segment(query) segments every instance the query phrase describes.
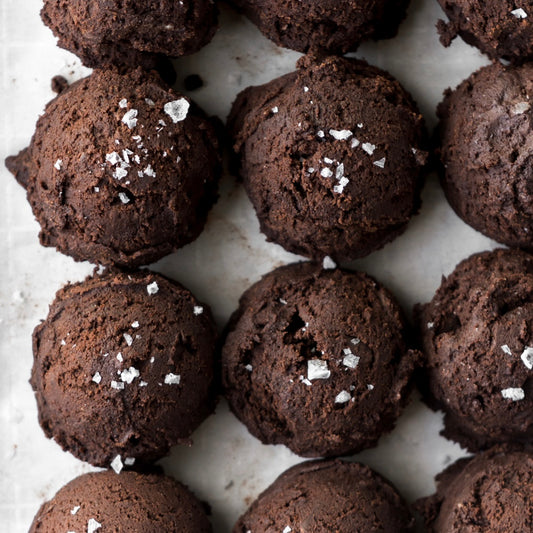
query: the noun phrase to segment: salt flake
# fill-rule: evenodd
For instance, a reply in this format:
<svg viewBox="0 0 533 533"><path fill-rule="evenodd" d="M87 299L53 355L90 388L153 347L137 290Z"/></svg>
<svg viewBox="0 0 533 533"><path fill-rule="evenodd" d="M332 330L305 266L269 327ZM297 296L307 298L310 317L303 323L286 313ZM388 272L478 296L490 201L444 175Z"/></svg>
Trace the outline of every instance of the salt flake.
<svg viewBox="0 0 533 533"><path fill-rule="evenodd" d="M524 399L525 398L525 394L523 389L521 388L506 388L508 389L503 389L501 392L502 396L504 399L508 399L514 401L519 401Z"/></svg>
<svg viewBox="0 0 533 533"><path fill-rule="evenodd" d="M137 125L137 121L138 111L135 109L131 109L122 117L122 122L127 125L129 129L133 129Z"/></svg>
<svg viewBox="0 0 533 533"><path fill-rule="evenodd" d="M149 295L153 295L157 293L159 290L159 288L157 282L154 281L154 282L148 285L147 286L147 291Z"/></svg>
<svg viewBox="0 0 533 533"><path fill-rule="evenodd" d="M533 347L526 346L521 356L521 359L526 367L530 370L533 369Z"/></svg>
<svg viewBox="0 0 533 533"><path fill-rule="evenodd" d="M323 260L323 269L328 270L332 270L337 268L337 266L336 264L330 256L325 256Z"/></svg>
<svg viewBox="0 0 533 533"><path fill-rule="evenodd" d="M351 398L350 392L343 390L335 397L335 403L344 403L348 402Z"/></svg>
<svg viewBox="0 0 533 533"><path fill-rule="evenodd" d="M177 385L180 383L181 377L180 375L176 375L172 373L170 373L165 376L164 383L168 385Z"/></svg>
<svg viewBox="0 0 533 533"><path fill-rule="evenodd" d="M164 107L165 113L170 116L173 122L177 123L184 120L187 116L190 107L190 103L184 98L179 99L171 102L166 103Z"/></svg>
<svg viewBox="0 0 533 533"><path fill-rule="evenodd" d="M519 19L523 19L527 18L528 15L527 14L522 8L518 8L510 12L512 15Z"/></svg>
<svg viewBox="0 0 533 533"><path fill-rule="evenodd" d="M117 455L113 460L110 465L113 470L114 470L116 474L120 474L123 468L123 464L120 455Z"/></svg>
<svg viewBox="0 0 533 533"><path fill-rule="evenodd" d="M339 140L346 140L350 138L353 134L350 130L337 130L331 129L330 128L329 133L334 139Z"/></svg>
<svg viewBox="0 0 533 533"><path fill-rule="evenodd" d="M308 361L307 377L309 380L320 379L327 379L330 377L331 373L328 368L327 361L323 361L318 359L313 359Z"/></svg>

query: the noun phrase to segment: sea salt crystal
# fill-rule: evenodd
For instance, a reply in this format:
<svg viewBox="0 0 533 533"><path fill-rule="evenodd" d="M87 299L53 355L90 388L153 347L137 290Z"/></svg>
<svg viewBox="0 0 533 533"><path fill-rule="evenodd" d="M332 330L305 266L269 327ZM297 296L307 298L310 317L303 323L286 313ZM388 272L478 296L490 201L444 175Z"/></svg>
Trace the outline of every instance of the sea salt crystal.
<svg viewBox="0 0 533 533"><path fill-rule="evenodd" d="M123 362L123 357L121 353L120 352L116 355L116 359L120 362Z"/></svg>
<svg viewBox="0 0 533 533"><path fill-rule="evenodd" d="M126 369L121 372L121 380L126 383L131 384L135 378L140 376L140 371L133 367L128 368L130 369Z"/></svg>
<svg viewBox="0 0 533 533"><path fill-rule="evenodd" d="M253 368L251 364L247 364L246 366L245 364L245 368L248 372L252 372Z"/></svg>
<svg viewBox="0 0 533 533"><path fill-rule="evenodd" d="M204 308L201 306L194 306L193 313L194 311L194 315L200 315L204 312Z"/></svg>
<svg viewBox="0 0 533 533"><path fill-rule="evenodd" d="M527 14L522 8L518 8L510 12L512 15L519 19L523 19L527 18L528 15Z"/></svg>
<svg viewBox="0 0 533 533"><path fill-rule="evenodd" d="M119 192L118 196L123 204L127 204L131 201L130 200L127 195L123 192Z"/></svg>
<svg viewBox="0 0 533 533"><path fill-rule="evenodd" d="M373 164L378 167L383 169L385 166L386 158L384 157L379 160L375 161L374 162Z"/></svg>
<svg viewBox="0 0 533 533"><path fill-rule="evenodd" d="M151 99L149 98L145 98L145 102L150 106L152 107L155 106L155 102Z"/></svg>
<svg viewBox="0 0 533 533"><path fill-rule="evenodd" d="M57 171L61 170L63 162L61 159L59 159L55 162L54 167Z"/></svg>
<svg viewBox="0 0 533 533"><path fill-rule="evenodd" d="M338 185L336 185L333 187L333 191L336 193L341 194L343 191L345 187L349 182L349 180L345 177L344 176L340 178Z"/></svg>
<svg viewBox="0 0 533 533"><path fill-rule="evenodd" d="M113 460L110 465L113 470L114 470L116 474L120 474L123 468L123 464L120 455L117 455Z"/></svg>
<svg viewBox="0 0 533 533"><path fill-rule="evenodd" d="M71 515L76 515L79 510L82 507L79 505L77 506L76 506L70 511Z"/></svg>
<svg viewBox="0 0 533 533"><path fill-rule="evenodd" d="M272 113L274 113L275 114L279 112L279 108L276 106L275 106L271 109Z"/></svg>
<svg viewBox="0 0 533 533"><path fill-rule="evenodd" d="M345 355L342 362L344 366L354 369L358 366L360 359L360 357L354 354L350 352ZM345 352L346 354L346 349Z"/></svg>
<svg viewBox="0 0 533 533"><path fill-rule="evenodd" d="M351 398L350 392L343 390L335 397L335 403L344 403L348 402Z"/></svg>
<svg viewBox="0 0 533 533"><path fill-rule="evenodd" d="M127 466L131 466L135 464L136 458L132 457L128 457L124 459L124 464Z"/></svg>
<svg viewBox="0 0 533 533"><path fill-rule="evenodd" d="M502 344L501 349L504 353L508 355L512 355L512 351L510 349L508 345L503 345Z"/></svg>
<svg viewBox="0 0 533 533"><path fill-rule="evenodd" d="M308 361L307 377L309 380L320 379L327 379L330 377L331 373L328 368L327 361L323 361L318 359L313 359Z"/></svg>
<svg viewBox="0 0 533 533"><path fill-rule="evenodd" d="M123 390L124 388L124 383L122 382L118 382L113 380L112 382L111 380L111 388L118 390Z"/></svg>
<svg viewBox="0 0 533 533"><path fill-rule="evenodd" d="M322 177L327 178L329 178L333 176L333 172L328 168L326 167L322 169L320 173Z"/></svg>
<svg viewBox="0 0 533 533"><path fill-rule="evenodd" d="M128 346L131 346L133 342L133 340L132 336L127 333L124 333L123 336Z"/></svg>
<svg viewBox="0 0 533 533"><path fill-rule="evenodd" d="M508 389L503 389L501 392L502 396L504 399L508 399L514 401L519 401L524 399L525 398L525 394L523 389L521 388L506 388Z"/></svg>
<svg viewBox="0 0 533 533"><path fill-rule="evenodd" d="M190 107L190 103L184 98L179 99L171 102L166 103L164 107L165 113L171 117L173 123L177 123L184 120L187 116Z"/></svg>
<svg viewBox="0 0 533 533"><path fill-rule="evenodd" d="M172 373L170 373L165 376L164 383L168 385L177 385L180 383L180 379L181 379L180 375L176 375Z"/></svg>
<svg viewBox="0 0 533 533"><path fill-rule="evenodd" d="M102 527L100 523L96 520L94 518L90 518L87 524L87 533L93 533Z"/></svg>
<svg viewBox="0 0 533 533"><path fill-rule="evenodd" d="M123 99L119 102L119 107L122 108L127 108L128 101L125 98Z"/></svg>
<svg viewBox="0 0 533 533"><path fill-rule="evenodd" d="M376 146L370 143L363 143L362 145L362 149L367 153L371 156L374 152L376 148Z"/></svg>
<svg viewBox="0 0 533 533"><path fill-rule="evenodd" d="M154 282L148 285L147 286L147 291L149 295L153 295L157 293L159 290L159 288L157 282L154 281Z"/></svg>
<svg viewBox="0 0 533 533"><path fill-rule="evenodd" d="M533 347L532 347L527 346L524 350L521 356L521 359L526 367L530 370L533 369Z"/></svg>
<svg viewBox="0 0 533 533"><path fill-rule="evenodd" d="M290 533L292 530L293 529L289 526L286 526L283 531L282 533Z"/></svg>
<svg viewBox="0 0 533 533"><path fill-rule="evenodd" d="M511 109L512 114L515 115L523 114L524 113L530 109L530 103L528 102L522 102L515 104Z"/></svg>
<svg viewBox="0 0 533 533"><path fill-rule="evenodd" d="M102 381L102 378L100 373L98 372L96 372L92 378L92 381L98 384Z"/></svg>
<svg viewBox="0 0 533 533"><path fill-rule="evenodd" d="M325 135L324 131L320 130L317 132L317 136L320 138L323 138Z"/></svg>
<svg viewBox="0 0 533 533"><path fill-rule="evenodd" d="M139 323L138 321L134 321L131 325L132 328L139 328Z"/></svg>
<svg viewBox="0 0 533 533"><path fill-rule="evenodd" d="M350 130L337 130L331 129L330 128L329 133L334 139L339 140L346 140L350 138L353 134Z"/></svg>
<svg viewBox="0 0 533 533"><path fill-rule="evenodd" d="M325 256L323 260L323 269L327 270L331 270L336 268L337 266L336 264L330 256Z"/></svg>
<svg viewBox="0 0 533 533"><path fill-rule="evenodd" d="M151 177L156 177L156 174L151 165L149 165L143 170L144 175Z"/></svg>
<svg viewBox="0 0 533 533"><path fill-rule="evenodd" d="M358 139L354 138L353 138L351 142L351 148L355 148L359 146L360 145L360 141Z"/></svg>
<svg viewBox="0 0 533 533"><path fill-rule="evenodd" d="M127 125L129 129L133 129L137 125L137 121L138 111L135 109L130 109L124 116L122 119L122 122Z"/></svg>

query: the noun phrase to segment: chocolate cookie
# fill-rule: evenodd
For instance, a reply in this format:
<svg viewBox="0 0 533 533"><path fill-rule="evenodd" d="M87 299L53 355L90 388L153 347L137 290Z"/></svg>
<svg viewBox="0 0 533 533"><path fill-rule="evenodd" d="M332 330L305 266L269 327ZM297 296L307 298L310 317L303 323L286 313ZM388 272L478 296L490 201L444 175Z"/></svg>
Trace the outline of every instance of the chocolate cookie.
<svg viewBox="0 0 533 533"><path fill-rule="evenodd" d="M292 252L319 259L328 255L339 261L365 256L401 234L419 207L422 168L425 161L423 120L409 94L387 73L358 60L335 57L319 59L307 55L298 62L298 71L281 77L261 86L248 88L238 95L228 121L240 174L259 218L262 232L272 241Z"/></svg>
<svg viewBox="0 0 533 533"><path fill-rule="evenodd" d="M52 499L41 506L30 528L30 533L57 533L69 531L93 533L117 531L124 532L151 532L162 531L170 533L210 533L212 529L202 505L186 487L167 476L152 474L141 474L133 472L124 472L119 475L109 471L81 475L60 489Z"/></svg>
<svg viewBox="0 0 533 533"><path fill-rule="evenodd" d="M521 251L501 249L474 255L460 263L449 277L444 279L431 302L416 309L422 342L427 359L426 400L430 406L445 411L445 429L443 434L473 451L501 442L531 442L533 432L533 257Z"/></svg>
<svg viewBox="0 0 533 533"><path fill-rule="evenodd" d="M441 43L445 46L449 46L452 40L459 34L468 44L475 46L492 59L496 60L500 58L516 63L533 59L533 25L531 21L533 16L533 5L530 0L519 2L515 0L499 0L495 1L473 0L438 0L449 19L449 24L441 20L436 26L441 36Z"/></svg>
<svg viewBox="0 0 533 533"><path fill-rule="evenodd" d="M143 66L148 69L156 66L161 56L181 56L194 53L207 44L216 32L218 11L213 0L159 0L155 2L147 2L139 0L87 0L81 1L45 0L41 13L42 20L53 32L58 39L59 46L74 53L89 67L99 68L111 65Z"/></svg>
<svg viewBox="0 0 533 533"><path fill-rule="evenodd" d="M405 17L409 0L304 0L289 0L282 2L274 0L230 0L234 5L246 14L264 35L279 45L305 53L311 50L341 55L356 50L361 42L370 39L381 39L394 37L397 33L398 27Z"/></svg>
<svg viewBox="0 0 533 533"><path fill-rule="evenodd" d="M77 260L130 267L151 263L194 240L203 229L209 210L216 198L217 181L220 173L220 157L214 128L201 111L186 98L165 87L159 79L138 69L123 76L112 70L96 71L90 76L75 83L49 103L43 116L39 119L30 146L16 157L7 158L6 164L25 188L34 213L41 226L40 241L45 246L52 246Z"/></svg>
<svg viewBox="0 0 533 533"><path fill-rule="evenodd" d="M428 533L447 533L526 532L533 531L533 454L522 451L510 451L500 448L495 448L468 459L461 459L437 476L437 491L435 495L418 501L416 507L425 516Z"/></svg>
<svg viewBox="0 0 533 533"><path fill-rule="evenodd" d="M325 270L311 263L299 263L276 269L246 291L241 298L239 308L232 316L222 354L222 376L226 396L233 411L254 436L266 444L283 444L299 455L313 457L351 454L374 445L382 434L391 430L408 398L412 371L419 358L418 352L409 350L406 325L400 309L389 292L366 274L339 270Z"/></svg>
<svg viewBox="0 0 533 533"><path fill-rule="evenodd" d="M233 533L248 533L307 531L317 533L348 533L361 532L406 533L414 531L414 520L405 503L392 484L366 466L359 463L345 462L338 460L304 462L291 468L278 477L276 481L257 498L250 508L239 520L233 529Z"/></svg>
<svg viewBox="0 0 533 533"><path fill-rule="evenodd" d="M448 200L455 211L465 222L496 241L512 246L533 250L533 183L531 146L533 142L533 131L530 122L533 116L529 95L533 93L533 65L506 68L498 63L478 70L453 91L447 90L444 101L438 106L440 147L439 154L442 163L441 181Z"/></svg>
<svg viewBox="0 0 533 533"><path fill-rule="evenodd" d="M33 336L34 362L31 381L37 400L40 423L47 437L52 438L65 450L95 466L112 466L119 471L124 465L155 460L167 454L172 445L189 442L189 437L194 430L213 410L215 402L213 386L214 372L215 327L209 308L198 302L189 291L180 285L150 271L129 273L109 272L63 288L58 292L45 321L35 328Z"/></svg>

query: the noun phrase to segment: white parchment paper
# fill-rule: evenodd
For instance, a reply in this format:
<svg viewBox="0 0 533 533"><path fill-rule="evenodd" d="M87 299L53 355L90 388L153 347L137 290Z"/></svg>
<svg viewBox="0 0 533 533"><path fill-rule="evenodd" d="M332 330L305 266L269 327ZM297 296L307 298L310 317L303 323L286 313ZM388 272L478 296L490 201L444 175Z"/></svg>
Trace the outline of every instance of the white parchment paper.
<svg viewBox="0 0 533 533"><path fill-rule="evenodd" d="M37 240L38 229L23 191L2 165L0 169L0 531L14 533L26 532L39 505L72 478L91 469L45 438L38 424L35 401L28 382L32 361L31 334L34 327L45 315L55 293L65 282L81 280L93 269L88 263L77 263L54 250L41 247ZM230 177L223 178L220 200L210 215L207 228L197 241L153 266L186 286L211 306L221 328L246 287L276 266L298 259L275 244L266 243L244 190ZM194 435L192 448L175 448L170 457L162 461L167 472L189 485L192 490L212 506L215 533L228 532L249 503L286 468L300 460L282 446L264 446L254 439L222 403ZM0 160L28 145L38 115L53 96L50 79L58 73L73 81L88 73L74 56L57 48L51 32L39 21L40 0L0 0ZM405 234L379 252L350 265L365 270L386 284L397 296L409 315L414 303L430 300L443 274L449 274L457 262L475 252L494 247L495 243L475 232L455 216L432 175L425 188L422 209ZM397 39L363 45L356 55L392 72L412 93L431 127L435 124L435 108L445 88L455 85L486 61L477 51L458 40L447 50L439 44L434 24L442 14L436 0L414 0ZM190 95L209 112L224 119L236 94L248 85L262 83L293 69L299 54L274 46L244 18L222 5L221 28L211 44L196 55L177 61L180 82L187 74L200 74L206 85ZM409 501L433 492L435 474L465 451L439 436L443 418L422 405L416 395L392 434L382 438L378 447L356 456L392 480Z"/></svg>

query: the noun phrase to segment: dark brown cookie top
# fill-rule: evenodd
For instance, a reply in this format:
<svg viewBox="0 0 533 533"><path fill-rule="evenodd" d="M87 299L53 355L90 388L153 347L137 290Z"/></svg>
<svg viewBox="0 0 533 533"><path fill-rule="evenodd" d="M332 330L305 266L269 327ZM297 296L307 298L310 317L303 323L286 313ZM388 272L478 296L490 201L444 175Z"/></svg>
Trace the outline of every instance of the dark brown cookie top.
<svg viewBox="0 0 533 533"><path fill-rule="evenodd" d="M514 0L438 0L449 19L449 24L439 20L437 27L441 36L441 43L445 46L449 46L452 40L459 34L467 43L478 48L490 58L496 60L502 58L516 64L533 59L533 3L529 0L518 2Z"/></svg>
<svg viewBox="0 0 533 533"><path fill-rule="evenodd" d="M448 533L525 532L533 531L533 456L530 452L520 451L512 451L500 448L494 448L469 459L461 459L449 467L437 477L437 491L435 495L418 501L416 507L424 516L429 533Z"/></svg>
<svg viewBox="0 0 533 533"><path fill-rule="evenodd" d="M34 213L42 228L40 238L43 245L52 246L75 259L131 267L153 262L195 239L203 229L208 211L215 199L220 166L218 143L213 126L190 100L165 87L159 79L138 69L121 76L114 70L95 71L92 75L75 83L49 103L43 116L39 119L29 148L16 157L8 158L7 165L26 189Z"/></svg>
<svg viewBox="0 0 533 533"><path fill-rule="evenodd" d="M446 413L444 435L475 451L500 442L529 442L533 436L533 257L521 251L500 249L473 255L460 263L451 275L444 279L431 302L417 309L417 313L422 342L427 359L427 400L432 407L441 409Z"/></svg>
<svg viewBox="0 0 533 533"><path fill-rule="evenodd" d="M239 520L233 529L233 533L283 533L306 531L317 533L352 533L361 532L406 533L414 531L414 520L405 503L392 484L366 466L359 463L345 462L338 460L306 462L296 465L279 476L273 484L260 495L250 508Z"/></svg>
<svg viewBox="0 0 533 533"><path fill-rule="evenodd" d="M533 94L533 65L506 68L499 64L483 68L473 74L453 91L446 91L444 100L438 107L440 146L439 154L442 164L442 184L449 202L460 217L474 228L497 241L512 246L533 250L533 179L531 170L532 162L533 131L530 123L533 113L529 97Z"/></svg>
<svg viewBox="0 0 533 533"><path fill-rule="evenodd" d="M52 499L41 506L30 528L30 533L63 533L70 531L93 533L117 531L128 533L144 532L149 533L163 532L174 533L210 533L212 528L201 504L186 487L169 477L161 475L124 472L119 475L109 471L81 475L60 489Z"/></svg>
<svg viewBox="0 0 533 533"><path fill-rule="evenodd" d="M192 54L207 44L216 32L218 11L213 0L159 0L155 3L138 0L87 0L83 1L45 0L41 13L42 20L53 32L58 39L59 46L76 54L87 66L99 68L111 65L135 67L139 65L150 66L156 59L153 55L178 56Z"/></svg>
<svg viewBox="0 0 533 533"><path fill-rule="evenodd" d="M213 386L216 331L209 308L196 300L190 292L180 285L150 271L140 271L131 273L108 272L65 287L58 292L45 321L35 328L33 339L34 362L31 383L36 395L40 423L47 437L52 438L65 450L93 465L120 468L134 460L138 462L153 461L167 454L171 446L180 443L188 443L190 434L213 410L215 401Z"/></svg>
<svg viewBox="0 0 533 533"><path fill-rule="evenodd" d="M225 394L233 411L254 436L266 444L283 444L299 455L312 457L350 454L373 445L383 433L391 430L408 396L411 375L419 354L408 349L406 327L400 308L386 289L364 273L323 269L311 263L300 263L279 268L268 274L244 293L228 327L228 333L222 353L222 371Z"/></svg>
<svg viewBox="0 0 533 533"><path fill-rule="evenodd" d="M277 44L300 52L319 51L339 55L356 50L361 42L370 39L381 39L395 37L400 23L405 17L409 0L287 0L283 2L272 0L230 0L233 4L241 10L257 25L261 32Z"/></svg>
<svg viewBox="0 0 533 533"><path fill-rule="evenodd" d="M411 216L417 212L420 204L421 172L425 160L423 120L409 94L387 73L358 60L334 57L318 59L307 56L298 61L298 71L278 78L262 86L248 88L238 95L228 121L241 176L267 238L292 252L315 258L327 256L340 260L364 256L382 246L404 231Z"/></svg>

